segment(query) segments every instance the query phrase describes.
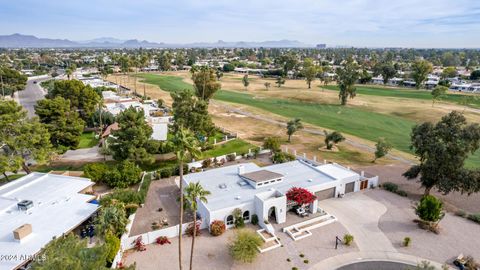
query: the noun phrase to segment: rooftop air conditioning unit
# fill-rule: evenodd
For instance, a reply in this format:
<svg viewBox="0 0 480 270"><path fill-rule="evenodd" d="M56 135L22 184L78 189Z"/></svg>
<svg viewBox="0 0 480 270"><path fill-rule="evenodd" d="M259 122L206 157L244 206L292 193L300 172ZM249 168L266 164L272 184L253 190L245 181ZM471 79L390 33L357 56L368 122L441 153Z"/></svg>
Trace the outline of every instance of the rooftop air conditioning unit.
<svg viewBox="0 0 480 270"><path fill-rule="evenodd" d="M19 210L26 211L34 206L32 201L30 200L22 200L21 202L17 203L17 206Z"/></svg>

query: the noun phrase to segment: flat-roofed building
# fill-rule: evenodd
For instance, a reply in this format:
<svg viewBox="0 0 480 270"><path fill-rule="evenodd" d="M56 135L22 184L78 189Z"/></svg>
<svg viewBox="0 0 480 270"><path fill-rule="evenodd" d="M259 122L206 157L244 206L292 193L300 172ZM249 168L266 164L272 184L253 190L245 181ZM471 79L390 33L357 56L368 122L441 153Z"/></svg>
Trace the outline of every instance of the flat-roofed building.
<svg viewBox="0 0 480 270"><path fill-rule="evenodd" d="M71 231L81 224L97 211L99 205L90 203L96 197L87 193L95 183L86 178L40 173L34 172L0 187L0 253L5 259L0 261L0 270L16 269L22 266L35 256L40 250L54 238Z"/></svg>
<svg viewBox="0 0 480 270"><path fill-rule="evenodd" d="M208 202L199 201L198 213L201 217L204 226L208 225L215 220L224 221L228 228L234 226L233 209L241 209L244 221L249 222L253 214L257 214L260 226L265 226L264 221L269 220L279 223L285 222L288 209L286 194L293 186L306 189L315 195L317 199L308 207L313 214L321 205L321 200L335 197L369 188L377 185L378 177L374 176L366 177L363 173L359 173L337 164L314 164L299 160L262 167L252 162L213 169L202 172L189 174L184 177L185 185L198 182L207 190L211 192L207 197Z"/></svg>

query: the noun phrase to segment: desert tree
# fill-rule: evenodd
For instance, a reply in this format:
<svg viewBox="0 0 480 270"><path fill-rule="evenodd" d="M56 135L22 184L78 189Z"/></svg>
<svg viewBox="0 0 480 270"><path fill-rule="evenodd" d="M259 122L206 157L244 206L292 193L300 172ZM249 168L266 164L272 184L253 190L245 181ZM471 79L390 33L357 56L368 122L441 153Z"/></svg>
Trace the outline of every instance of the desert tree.
<svg viewBox="0 0 480 270"><path fill-rule="evenodd" d="M452 111L435 124L428 122L417 125L412 129L411 138L411 148L419 160L419 164L411 166L403 175L408 179L415 179L420 176L419 180L422 186L425 190L424 194L429 195L431 189L435 187L442 193L447 194L453 191L470 194L480 191L480 171L471 169L465 167L465 162L469 156L479 149L480 145L480 126L478 123L468 124L465 117L460 113L456 111Z"/></svg>
<svg viewBox="0 0 480 270"><path fill-rule="evenodd" d="M330 133L325 130L324 129L325 138L324 142L325 142L326 147L328 150L332 150L333 146L345 140L345 138L340 132L336 131L334 131Z"/></svg>
<svg viewBox="0 0 480 270"><path fill-rule="evenodd" d="M348 98L354 98L356 95L356 89L355 84L359 77L358 66L353 60L352 58L348 58L341 67L337 69L337 77L339 88L340 88L339 97L341 101L341 105L346 105Z"/></svg>
<svg viewBox="0 0 480 270"><path fill-rule="evenodd" d="M437 86L431 91L432 99L432 107L434 107L435 102L442 98L444 96L445 96L448 90L448 88L444 86L439 86L441 85Z"/></svg>
<svg viewBox="0 0 480 270"><path fill-rule="evenodd" d="M390 150L391 150L392 146L385 138L379 138L376 144L375 145L374 160L371 162L375 163L377 159L381 158L387 155Z"/></svg>
<svg viewBox="0 0 480 270"><path fill-rule="evenodd" d="M416 60L412 65L412 70L411 75L416 84L416 88L419 89L423 83L427 78L429 73L431 73L433 69L433 67L431 63L425 60Z"/></svg>
<svg viewBox="0 0 480 270"><path fill-rule="evenodd" d="M245 74L242 79L242 83L245 88L245 90L248 90L248 87L250 83L249 80L248 74Z"/></svg>

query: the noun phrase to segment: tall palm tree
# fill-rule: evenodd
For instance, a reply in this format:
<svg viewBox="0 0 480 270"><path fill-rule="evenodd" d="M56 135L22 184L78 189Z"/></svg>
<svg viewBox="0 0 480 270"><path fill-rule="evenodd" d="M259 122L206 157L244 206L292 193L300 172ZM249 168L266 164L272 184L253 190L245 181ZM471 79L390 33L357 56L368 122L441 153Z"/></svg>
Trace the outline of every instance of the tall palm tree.
<svg viewBox="0 0 480 270"><path fill-rule="evenodd" d="M182 243L182 229L183 219L184 205L183 182L183 171L184 161L188 154L192 157L197 157L200 153L197 140L193 134L189 130L184 128L180 126L173 136L172 143L175 148L175 152L178 164L180 177L179 181L180 197L180 203L179 216L180 220L179 225L179 244L178 248L179 256L179 269L182 270L182 265L181 261L182 255L181 247Z"/></svg>
<svg viewBox="0 0 480 270"><path fill-rule="evenodd" d="M190 262L190 270L192 270L193 262L194 245L195 245L196 230L197 218L196 212L198 208L198 202L201 201L207 204L207 200L206 196L211 195L210 191L206 190L201 186L199 182L194 183L190 183L185 189L185 198L189 208L190 208L193 213L194 224L193 231L191 247Z"/></svg>

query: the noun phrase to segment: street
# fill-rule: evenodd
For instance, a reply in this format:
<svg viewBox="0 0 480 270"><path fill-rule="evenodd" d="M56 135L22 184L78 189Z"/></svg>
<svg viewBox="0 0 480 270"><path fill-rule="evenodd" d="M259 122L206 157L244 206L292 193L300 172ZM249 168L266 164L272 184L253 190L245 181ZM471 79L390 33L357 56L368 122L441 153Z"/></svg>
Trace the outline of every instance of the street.
<svg viewBox="0 0 480 270"><path fill-rule="evenodd" d="M35 114L34 106L37 102L39 100L43 99L45 94L43 90L40 87L40 82L43 81L50 79L51 78L44 78L40 79L29 79L26 86L25 90L17 92L18 96L18 100L21 105L28 111L28 116L32 118ZM37 81L37 84L34 84L34 81Z"/></svg>

